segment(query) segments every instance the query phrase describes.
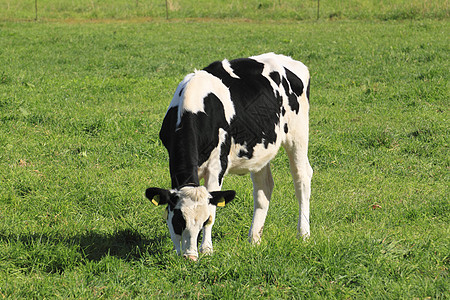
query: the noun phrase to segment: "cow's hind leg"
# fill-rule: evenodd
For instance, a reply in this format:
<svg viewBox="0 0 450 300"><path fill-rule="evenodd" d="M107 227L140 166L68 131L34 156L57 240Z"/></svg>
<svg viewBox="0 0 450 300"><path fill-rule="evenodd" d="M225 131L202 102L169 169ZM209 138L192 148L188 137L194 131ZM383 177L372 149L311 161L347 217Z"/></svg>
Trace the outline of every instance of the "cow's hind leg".
<svg viewBox="0 0 450 300"><path fill-rule="evenodd" d="M300 145L295 144L290 147L286 147L286 151L289 157L290 163L290 168L295 188L295 193L299 203L299 218L297 230L300 235L304 238L310 237L310 222L309 224L310 208L311 180L313 172L308 160L307 153L307 142Z"/></svg>
<svg viewBox="0 0 450 300"><path fill-rule="evenodd" d="M273 190L274 184L269 163L264 168L257 172L251 174L253 185L254 211L252 225L249 232L249 241L253 243L259 243L267 214L268 209L271 196Z"/></svg>

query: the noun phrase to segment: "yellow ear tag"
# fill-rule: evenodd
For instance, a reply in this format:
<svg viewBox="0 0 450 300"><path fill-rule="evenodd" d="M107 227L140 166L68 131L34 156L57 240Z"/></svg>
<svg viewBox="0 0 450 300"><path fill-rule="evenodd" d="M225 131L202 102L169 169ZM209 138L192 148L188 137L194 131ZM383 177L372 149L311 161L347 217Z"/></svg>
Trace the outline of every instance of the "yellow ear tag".
<svg viewBox="0 0 450 300"><path fill-rule="evenodd" d="M151 201L154 205L158 206L160 201L160 195L155 195Z"/></svg>
<svg viewBox="0 0 450 300"><path fill-rule="evenodd" d="M217 202L217 207L225 207L225 200L226 199L222 198Z"/></svg>

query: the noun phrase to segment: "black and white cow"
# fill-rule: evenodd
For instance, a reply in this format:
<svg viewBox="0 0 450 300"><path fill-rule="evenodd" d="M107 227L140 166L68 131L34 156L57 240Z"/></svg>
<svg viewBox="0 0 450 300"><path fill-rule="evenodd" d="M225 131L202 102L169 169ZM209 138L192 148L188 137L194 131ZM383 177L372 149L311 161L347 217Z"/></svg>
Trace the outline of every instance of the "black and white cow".
<svg viewBox="0 0 450 300"><path fill-rule="evenodd" d="M156 204L167 204L168 213L167 222L172 240L177 252L196 261L198 256L197 241L199 233L203 228L203 236L200 251L204 253L212 253L211 231L215 218L216 206L223 206L235 197L235 191L221 191L224 176L228 173L243 174L250 172L254 189L254 214L249 236L250 242L259 243L274 185L269 164L281 146L285 148L290 161L290 167L300 208L298 232L302 237L310 236L309 215L310 184L313 171L307 158L308 142L308 128L310 75L305 65L288 57L271 53L256 56L232 60L216 61L202 70L187 75L177 88L164 119L160 133L160 138L168 151L172 186L171 190L152 188L146 189L146 196ZM200 185L200 178L204 178L204 186Z"/></svg>

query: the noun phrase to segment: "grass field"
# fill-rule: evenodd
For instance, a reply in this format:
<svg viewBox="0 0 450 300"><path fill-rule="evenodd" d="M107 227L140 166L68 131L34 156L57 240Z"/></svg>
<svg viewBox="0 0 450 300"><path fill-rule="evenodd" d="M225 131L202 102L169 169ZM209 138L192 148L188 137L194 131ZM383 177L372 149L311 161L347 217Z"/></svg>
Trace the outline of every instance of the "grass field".
<svg viewBox="0 0 450 300"><path fill-rule="evenodd" d="M424 19L381 22L376 20L288 21L279 24L269 21L212 21L96 22L2 22L0 28L0 298L171 298L254 299L258 297L277 299L362 299L449 299L449 133L449 20ZM312 75L310 129L310 160L314 170L311 204L311 238L307 241L295 239L298 211L286 155L282 151L272 163L275 189L261 246L253 247L246 242L253 208L250 177L228 176L223 189L236 189L238 198L219 211L213 231L214 255L201 257L197 264L174 255L161 207L154 207L142 195L148 186L170 187L167 155L158 138L159 127L177 83L188 73L218 59L243 57L269 51L290 55L308 65Z"/></svg>
<svg viewBox="0 0 450 300"><path fill-rule="evenodd" d="M323 1L313 0L298 1L294 0L217 0L213 1L209 0L151 0L110 0L106 1L96 0L37 0L33 1L21 0L2 0L0 4L0 20L34 20L37 15L38 20L78 19L117 19L144 18L159 19L168 18L172 19L183 18L213 18L271 20L278 20L293 19L297 20L326 19L355 19L402 20L407 19L448 18L450 11L448 0L330 0Z"/></svg>

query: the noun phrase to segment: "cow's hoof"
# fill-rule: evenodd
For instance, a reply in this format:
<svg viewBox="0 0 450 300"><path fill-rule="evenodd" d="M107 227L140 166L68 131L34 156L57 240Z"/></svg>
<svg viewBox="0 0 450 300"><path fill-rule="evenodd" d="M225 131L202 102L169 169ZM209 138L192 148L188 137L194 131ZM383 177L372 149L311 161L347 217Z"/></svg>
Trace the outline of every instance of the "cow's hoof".
<svg viewBox="0 0 450 300"><path fill-rule="evenodd" d="M197 261L199 259L195 256L191 255L184 255L184 258L189 259L193 261Z"/></svg>
<svg viewBox="0 0 450 300"><path fill-rule="evenodd" d="M208 255L211 255L213 253L213 249L209 247L204 247L206 248L201 248L200 251L202 254Z"/></svg>
<svg viewBox="0 0 450 300"><path fill-rule="evenodd" d="M303 239L303 241L307 241L310 237L310 232L305 232L307 233L298 233L297 236L298 239Z"/></svg>

